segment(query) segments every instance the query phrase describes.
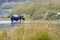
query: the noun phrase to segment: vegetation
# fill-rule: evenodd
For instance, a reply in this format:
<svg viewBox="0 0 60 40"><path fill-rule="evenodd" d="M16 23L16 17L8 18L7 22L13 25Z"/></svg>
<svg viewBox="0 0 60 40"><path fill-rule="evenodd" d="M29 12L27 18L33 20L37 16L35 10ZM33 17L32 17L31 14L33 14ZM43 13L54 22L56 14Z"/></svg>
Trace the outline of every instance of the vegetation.
<svg viewBox="0 0 60 40"><path fill-rule="evenodd" d="M29 15L29 17L31 17L32 19L37 20L37 19L43 19L46 20L47 19L47 20L53 20L53 19L55 20L55 19L57 19L57 17L58 15L57 15L58 12L60 12L60 8L59 7L60 4L57 3L57 4L54 4L55 3L43 4L43 3L30 3L30 4L23 4L23 5L21 5L13 9L13 11L12 14L26 14L26 15ZM57 15L57 16L56 15Z"/></svg>
<svg viewBox="0 0 60 40"><path fill-rule="evenodd" d="M12 14L19 14L19 15L24 15L26 17L26 19L33 19L33 22L32 23L28 23L28 24L21 24L21 26L18 26L16 28L11 31L3 30L2 32L0 32L0 40L60 40L60 29L59 29L60 24L55 23L57 22L57 19L60 19L59 17L60 17L60 15L57 15L58 12L60 12L60 6L59 6L60 4L57 3L57 4L54 4L54 3L44 4L42 3L42 4L41 3L29 3L29 4L23 4L19 6L14 8L11 14L11 16ZM37 20L40 19L37 23L35 23L36 21L34 21L34 20ZM7 9L12 8L12 6L10 7L10 6L7 7ZM3 6L2 8L5 9L6 7ZM47 20L47 21L40 21L40 20ZM48 20L52 20L52 21L48 22ZM54 24L52 23L50 23L54 21ZM58 20L58 22L60 22L60 20ZM28 21L30 22L31 20ZM55 19L56 21L54 21ZM6 19L7 20L7 18ZM41 23L41 22L43 22ZM8 17L9 17L9 16ZM0 19L1 19L1 18ZM3 19L2 19L3 20ZM34 23L33 23L34 22ZM48 23L47 22L48 22Z"/></svg>
<svg viewBox="0 0 60 40"><path fill-rule="evenodd" d="M56 25L53 25L53 26L51 24L41 23L41 24L40 23L34 23L34 24L23 24L22 26L19 27L19 26L12 31L10 31L9 32L5 30L4 31L0 32L0 40L60 40L60 38L59 38L59 31L58 31L59 29L58 30L56 29L58 26L56 27ZM51 26L52 26L52 27ZM56 30L57 30L57 31Z"/></svg>

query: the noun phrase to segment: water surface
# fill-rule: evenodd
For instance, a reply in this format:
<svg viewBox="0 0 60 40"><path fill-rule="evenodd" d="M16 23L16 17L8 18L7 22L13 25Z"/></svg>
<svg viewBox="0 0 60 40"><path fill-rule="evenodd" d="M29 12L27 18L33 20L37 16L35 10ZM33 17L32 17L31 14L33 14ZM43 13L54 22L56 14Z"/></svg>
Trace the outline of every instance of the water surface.
<svg viewBox="0 0 60 40"><path fill-rule="evenodd" d="M5 29L11 30L12 29L16 26L20 26L20 23L19 22L15 22L11 23L11 21L0 21L0 30Z"/></svg>

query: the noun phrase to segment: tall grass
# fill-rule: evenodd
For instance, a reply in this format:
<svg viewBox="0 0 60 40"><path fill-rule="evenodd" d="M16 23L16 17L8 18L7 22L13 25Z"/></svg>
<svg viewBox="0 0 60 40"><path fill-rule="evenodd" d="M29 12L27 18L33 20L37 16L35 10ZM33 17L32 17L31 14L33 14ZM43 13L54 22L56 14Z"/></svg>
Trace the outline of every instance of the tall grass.
<svg viewBox="0 0 60 40"><path fill-rule="evenodd" d="M5 30L1 32L0 33L0 40L59 40L59 37L58 39L57 34L56 36L52 29L54 27L50 28L52 27L46 27L46 24L38 24L40 23L36 24L35 23L33 24L24 24L21 26L19 26L15 27L15 29L11 31L7 32L7 30Z"/></svg>

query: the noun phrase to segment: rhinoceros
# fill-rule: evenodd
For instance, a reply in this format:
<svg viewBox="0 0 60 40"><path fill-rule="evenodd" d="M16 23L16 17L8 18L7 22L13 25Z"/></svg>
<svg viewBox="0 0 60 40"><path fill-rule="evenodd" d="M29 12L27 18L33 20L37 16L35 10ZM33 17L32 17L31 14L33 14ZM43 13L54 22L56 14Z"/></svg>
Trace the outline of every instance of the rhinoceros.
<svg viewBox="0 0 60 40"><path fill-rule="evenodd" d="M10 15L11 22L16 21L18 22L19 19L21 23L21 20L25 20L24 16L18 15L12 15L11 17Z"/></svg>

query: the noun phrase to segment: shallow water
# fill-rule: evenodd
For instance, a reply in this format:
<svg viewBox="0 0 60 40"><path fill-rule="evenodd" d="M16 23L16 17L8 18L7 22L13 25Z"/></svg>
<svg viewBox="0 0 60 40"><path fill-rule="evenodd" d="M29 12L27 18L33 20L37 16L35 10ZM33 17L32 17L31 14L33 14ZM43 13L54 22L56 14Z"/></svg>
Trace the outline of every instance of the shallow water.
<svg viewBox="0 0 60 40"><path fill-rule="evenodd" d="M11 21L0 21L0 30L5 29L11 30L12 29L16 26L19 26L21 24L19 22L15 22L11 23Z"/></svg>

